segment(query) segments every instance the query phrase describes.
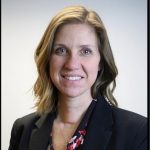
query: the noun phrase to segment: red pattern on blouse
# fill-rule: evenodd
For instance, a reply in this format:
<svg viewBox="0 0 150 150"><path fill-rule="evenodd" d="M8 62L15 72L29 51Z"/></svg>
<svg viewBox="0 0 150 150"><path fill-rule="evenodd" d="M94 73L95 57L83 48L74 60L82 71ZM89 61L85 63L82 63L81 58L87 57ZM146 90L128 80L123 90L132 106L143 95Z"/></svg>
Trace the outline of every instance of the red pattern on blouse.
<svg viewBox="0 0 150 150"><path fill-rule="evenodd" d="M97 100L94 99L91 103L87 110L87 113L86 111L85 115L81 121L81 122L75 133L68 143L65 149L66 150L77 150L83 145L85 137L87 133L87 127L90 120L90 118L92 115L92 113L93 111ZM49 142L50 146L50 150L54 150L52 142L52 130L50 133L50 140Z"/></svg>

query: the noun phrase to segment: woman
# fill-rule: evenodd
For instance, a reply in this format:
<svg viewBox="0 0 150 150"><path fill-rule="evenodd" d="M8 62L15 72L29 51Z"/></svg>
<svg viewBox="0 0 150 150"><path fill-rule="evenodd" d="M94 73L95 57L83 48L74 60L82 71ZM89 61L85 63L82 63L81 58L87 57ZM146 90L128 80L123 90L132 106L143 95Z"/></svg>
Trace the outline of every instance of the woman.
<svg viewBox="0 0 150 150"><path fill-rule="evenodd" d="M112 94L116 86L115 81L118 72L115 63L105 28L100 18L96 12L87 9L81 6L72 6L65 8L54 17L47 28L39 44L35 53L35 59L38 71L38 78L34 86L34 90L37 101L36 103L37 111L22 118L16 120L13 126L11 136L9 150L78 150L76 149L85 150L147 150L147 122L146 118L137 114L121 109L117 107L117 102Z"/></svg>

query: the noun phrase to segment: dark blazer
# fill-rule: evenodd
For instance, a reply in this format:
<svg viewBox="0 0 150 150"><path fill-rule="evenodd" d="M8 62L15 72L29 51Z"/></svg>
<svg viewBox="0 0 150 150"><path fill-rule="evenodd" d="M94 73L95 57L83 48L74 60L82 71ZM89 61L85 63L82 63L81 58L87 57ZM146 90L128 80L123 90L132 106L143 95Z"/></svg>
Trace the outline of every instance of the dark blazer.
<svg viewBox="0 0 150 150"><path fill-rule="evenodd" d="M82 150L147 150L147 119L140 115L118 108L109 105L106 100L102 97L100 97L95 107L91 121L89 123L88 129L85 140L83 145ZM54 114L52 113L47 114L40 117L36 113L32 113L22 118L16 120L14 124L12 129L10 143L9 150L47 150L50 128L52 127L52 123L54 119Z"/></svg>

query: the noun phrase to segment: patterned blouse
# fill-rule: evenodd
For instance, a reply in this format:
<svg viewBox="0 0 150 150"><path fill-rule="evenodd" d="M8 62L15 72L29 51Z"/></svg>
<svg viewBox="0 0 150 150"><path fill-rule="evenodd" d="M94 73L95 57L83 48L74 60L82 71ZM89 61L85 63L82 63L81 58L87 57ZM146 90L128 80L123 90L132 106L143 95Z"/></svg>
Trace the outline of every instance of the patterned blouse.
<svg viewBox="0 0 150 150"><path fill-rule="evenodd" d="M88 122L89 122L92 115L92 113L95 107L97 100L95 99L93 99L86 112L84 116L79 125L74 134L68 143L65 149L66 150L79 150L82 146L84 142L85 137L87 132ZM49 145L48 146L47 150L54 150L52 142L52 134L51 132L53 131L50 131Z"/></svg>

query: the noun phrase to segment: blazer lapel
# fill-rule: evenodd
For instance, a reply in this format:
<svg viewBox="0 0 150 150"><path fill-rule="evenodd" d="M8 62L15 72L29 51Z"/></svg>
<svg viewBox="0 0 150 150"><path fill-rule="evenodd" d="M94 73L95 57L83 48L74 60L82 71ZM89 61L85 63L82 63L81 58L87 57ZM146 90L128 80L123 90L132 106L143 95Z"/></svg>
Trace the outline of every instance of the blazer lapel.
<svg viewBox="0 0 150 150"><path fill-rule="evenodd" d="M110 106L102 96L98 101L94 110L90 121L89 122L87 135L86 135L82 150L106 150L108 144L110 140L112 133L112 129L113 121L112 117L111 108ZM29 146L29 150L46 150L48 145L49 139L50 129L51 131L53 121L55 117L55 115L54 113L50 113L50 114L43 116L36 122L36 128L33 130L32 131Z"/></svg>
<svg viewBox="0 0 150 150"><path fill-rule="evenodd" d="M48 145L50 133L51 127L52 129L52 125L54 118L54 113L50 113L50 114L45 115L40 118L36 123L36 128L32 130L29 146L29 150L46 150Z"/></svg>
<svg viewBox="0 0 150 150"><path fill-rule="evenodd" d="M110 138L112 134L112 127L113 123L111 111L111 107L109 105L103 97L101 97L98 101L96 105L96 107L94 111L90 121L89 124L87 131L87 136L86 134L85 140L83 146L83 150L104 150L106 149L109 142Z"/></svg>

